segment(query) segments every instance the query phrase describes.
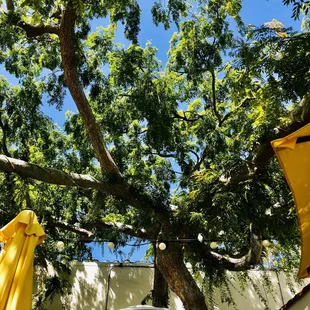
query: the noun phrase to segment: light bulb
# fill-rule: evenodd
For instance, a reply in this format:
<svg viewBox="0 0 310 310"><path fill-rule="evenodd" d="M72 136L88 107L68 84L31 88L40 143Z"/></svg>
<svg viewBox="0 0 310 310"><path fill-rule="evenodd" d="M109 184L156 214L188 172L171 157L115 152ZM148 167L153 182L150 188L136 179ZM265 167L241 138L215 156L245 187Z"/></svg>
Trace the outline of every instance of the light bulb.
<svg viewBox="0 0 310 310"><path fill-rule="evenodd" d="M210 245L211 250L212 249L216 249L218 246L217 242L211 242Z"/></svg>
<svg viewBox="0 0 310 310"><path fill-rule="evenodd" d="M203 236L200 232L198 235L198 241L202 243L203 241Z"/></svg>
<svg viewBox="0 0 310 310"><path fill-rule="evenodd" d="M56 248L61 251L62 250L64 249L64 242L60 241L59 240L56 244Z"/></svg>
<svg viewBox="0 0 310 310"><path fill-rule="evenodd" d="M158 244L160 245L158 246L161 251L162 249L162 251L166 249L166 244L162 242Z"/></svg>
<svg viewBox="0 0 310 310"><path fill-rule="evenodd" d="M264 247L269 247L271 244L269 240L264 240L263 239L262 244Z"/></svg>
<svg viewBox="0 0 310 310"><path fill-rule="evenodd" d="M107 245L109 249L114 249L115 248L115 244L112 242L108 242L108 245Z"/></svg>

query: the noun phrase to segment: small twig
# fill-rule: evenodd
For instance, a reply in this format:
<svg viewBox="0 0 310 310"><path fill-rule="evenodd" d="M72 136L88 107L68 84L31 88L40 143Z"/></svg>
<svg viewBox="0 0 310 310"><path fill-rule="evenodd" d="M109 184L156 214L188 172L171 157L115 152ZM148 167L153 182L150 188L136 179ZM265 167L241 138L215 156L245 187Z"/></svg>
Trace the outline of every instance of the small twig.
<svg viewBox="0 0 310 310"><path fill-rule="evenodd" d="M195 151L191 150L189 152L195 155L197 160L197 164L198 163L200 159L199 156Z"/></svg>
<svg viewBox="0 0 310 310"><path fill-rule="evenodd" d="M203 118L203 116L201 115L197 115L197 117L193 118L189 118L186 116L186 112L187 113L191 111L187 111L183 112L183 114L185 116L182 116L176 113L173 118L175 118L185 121L190 122L194 122L198 121L198 120Z"/></svg>
<svg viewBox="0 0 310 310"><path fill-rule="evenodd" d="M257 98L255 97L246 97L246 98L241 101L241 102L234 110L227 113L220 122L219 125L220 126L222 126L225 121L234 113L239 109L244 106L244 104L251 100L255 100Z"/></svg>
<svg viewBox="0 0 310 310"><path fill-rule="evenodd" d="M211 71L212 81L212 102L214 113L217 118L219 122L219 125L221 122L221 118L217 110L216 103L217 105L216 100L216 77L214 71Z"/></svg>
<svg viewBox="0 0 310 310"><path fill-rule="evenodd" d="M202 163L205 158L206 158L207 154L207 148L206 146L202 153L200 157L197 162L192 171L192 173L195 171L199 170Z"/></svg>
<svg viewBox="0 0 310 310"><path fill-rule="evenodd" d="M153 152L151 153L146 154L149 155L156 155L164 158L168 158L170 157L174 158L176 155L177 154L171 153L165 154Z"/></svg>

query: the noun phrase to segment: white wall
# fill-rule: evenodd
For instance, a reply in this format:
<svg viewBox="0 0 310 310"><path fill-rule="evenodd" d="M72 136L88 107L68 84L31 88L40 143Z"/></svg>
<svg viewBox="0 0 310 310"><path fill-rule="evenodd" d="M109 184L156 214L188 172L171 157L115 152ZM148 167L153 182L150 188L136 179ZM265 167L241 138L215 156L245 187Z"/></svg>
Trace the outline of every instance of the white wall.
<svg viewBox="0 0 310 310"><path fill-rule="evenodd" d="M114 310L140 304L141 300L152 290L153 266L146 264L134 264L126 265L122 267L118 265L111 265L107 263L88 262L74 263L71 277L73 285L71 295L65 297L65 302L69 307L70 310L105 310L109 273L110 272L108 299L108 310ZM264 288L262 284L260 271L251 271L250 275L254 283L259 286L263 296L267 299L270 309L279 309L283 304L281 295L285 303L295 295L287 287L284 275L280 275L278 279L275 273L271 273L270 276L275 294L274 297L268 292L268 288ZM248 286L242 296L240 287L237 281L232 281L231 291L239 310L265 309L265 305L260 300L252 285ZM171 294L170 305L170 310L179 310L183 309L181 302L174 294ZM219 291L216 291L216 301L220 310L231 310L233 307L221 303ZM48 308L51 310L62 310L59 298ZM307 281L301 286L294 282L294 287L298 293L309 281ZM296 308L296 310L304 310L308 308Z"/></svg>

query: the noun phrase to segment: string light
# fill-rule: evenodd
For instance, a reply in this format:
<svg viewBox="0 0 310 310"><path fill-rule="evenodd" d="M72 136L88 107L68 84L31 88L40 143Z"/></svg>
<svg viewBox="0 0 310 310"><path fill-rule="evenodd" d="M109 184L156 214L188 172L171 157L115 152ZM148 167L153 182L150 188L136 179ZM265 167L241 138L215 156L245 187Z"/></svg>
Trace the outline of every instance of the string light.
<svg viewBox="0 0 310 310"><path fill-rule="evenodd" d="M59 240L56 244L56 248L60 251L62 251L64 248L64 242L60 241Z"/></svg>
<svg viewBox="0 0 310 310"><path fill-rule="evenodd" d="M160 242L162 243L159 243L158 248L162 251L164 251L166 248L166 244L164 242Z"/></svg>
<svg viewBox="0 0 310 310"><path fill-rule="evenodd" d="M167 247L167 243L190 243L199 242L206 245L209 243L210 249L216 249L219 242L228 242L226 243L238 242L238 239L225 239L221 238L205 239L202 234L198 234L197 238L187 239L169 239L161 240L160 244L157 240L149 240L146 242L127 243L122 240L119 240L119 244L122 246L127 246L138 247L152 244L157 242L157 247L164 251ZM107 247L112 250L116 247L115 243L109 240L105 239L96 239L92 241L87 241L87 243L91 242L92 243L107 243ZM270 247L273 243L266 239L257 239L261 241L264 247ZM64 249L64 242L58 241L56 244L56 248L60 251ZM72 238L68 238L67 241L78 241ZM81 239L80 242L86 242ZM298 235L296 238L300 238Z"/></svg>
<svg viewBox="0 0 310 310"><path fill-rule="evenodd" d="M215 250L218 246L217 242L211 242L210 244L210 248L214 250L214 248Z"/></svg>
<svg viewBox="0 0 310 310"><path fill-rule="evenodd" d="M262 244L264 247L268 247L272 245L271 244L269 240L264 240L263 239Z"/></svg>
<svg viewBox="0 0 310 310"><path fill-rule="evenodd" d="M110 250L114 249L115 248L115 244L112 242L108 242L108 245L107 245Z"/></svg>

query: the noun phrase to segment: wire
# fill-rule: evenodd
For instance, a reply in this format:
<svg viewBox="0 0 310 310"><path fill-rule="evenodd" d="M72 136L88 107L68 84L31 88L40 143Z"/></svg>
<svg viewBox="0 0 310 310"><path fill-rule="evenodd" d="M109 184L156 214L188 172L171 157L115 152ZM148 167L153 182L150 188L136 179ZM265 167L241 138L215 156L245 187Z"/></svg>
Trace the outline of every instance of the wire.
<svg viewBox="0 0 310 310"><path fill-rule="evenodd" d="M81 242L85 243L87 241L87 243L106 243L111 242L125 246L130 246L134 247L135 246L137 247L147 245L154 243L190 243L194 242L201 243L217 242L221 242L230 243L237 242L241 239L219 239L221 238L208 239L198 240L198 238L194 239L195 238L189 239L168 239L150 240L146 242L133 244L122 241L124 240L102 239L97 239L90 241L91 240L78 240L71 238L67 238L62 241L68 241ZM262 241L267 240L282 241L286 240L289 238L286 239L282 238L278 239L270 238L259 238L255 240ZM301 237L299 236L292 236L288 239L297 238L296 239Z"/></svg>

